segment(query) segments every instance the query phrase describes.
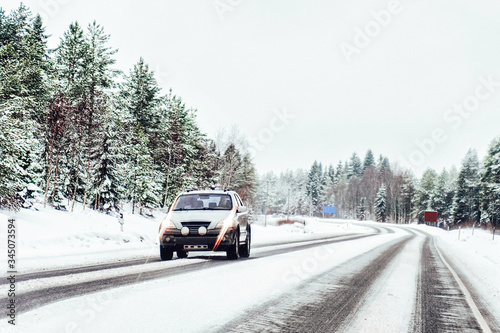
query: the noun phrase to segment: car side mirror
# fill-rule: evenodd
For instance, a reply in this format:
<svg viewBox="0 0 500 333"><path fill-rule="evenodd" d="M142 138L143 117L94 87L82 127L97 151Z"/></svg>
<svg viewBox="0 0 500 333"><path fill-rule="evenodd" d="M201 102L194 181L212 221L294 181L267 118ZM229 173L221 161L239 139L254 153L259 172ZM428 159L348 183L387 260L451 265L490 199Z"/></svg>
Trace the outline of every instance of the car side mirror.
<svg viewBox="0 0 500 333"><path fill-rule="evenodd" d="M240 213L244 213L248 212L248 208L245 206L239 206L237 212Z"/></svg>

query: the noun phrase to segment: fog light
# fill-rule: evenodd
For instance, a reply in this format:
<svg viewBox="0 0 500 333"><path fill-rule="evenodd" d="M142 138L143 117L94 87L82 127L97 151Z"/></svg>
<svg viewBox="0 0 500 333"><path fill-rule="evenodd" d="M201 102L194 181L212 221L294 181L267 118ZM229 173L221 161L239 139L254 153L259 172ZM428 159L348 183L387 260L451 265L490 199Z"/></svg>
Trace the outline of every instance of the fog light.
<svg viewBox="0 0 500 333"><path fill-rule="evenodd" d="M184 227L181 229L181 233L183 236L187 236L189 233L189 229L188 227Z"/></svg>
<svg viewBox="0 0 500 333"><path fill-rule="evenodd" d="M199 235L203 236L207 234L207 228L202 226L198 229L198 231Z"/></svg>

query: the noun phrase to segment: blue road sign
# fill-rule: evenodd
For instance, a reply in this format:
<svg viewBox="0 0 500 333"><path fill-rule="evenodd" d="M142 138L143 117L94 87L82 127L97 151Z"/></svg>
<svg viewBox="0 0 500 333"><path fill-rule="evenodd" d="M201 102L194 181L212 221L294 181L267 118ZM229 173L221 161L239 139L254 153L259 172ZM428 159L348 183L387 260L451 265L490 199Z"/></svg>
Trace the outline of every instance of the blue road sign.
<svg viewBox="0 0 500 333"><path fill-rule="evenodd" d="M334 206L324 206L323 209L323 213L327 213L334 214L336 213L336 207Z"/></svg>

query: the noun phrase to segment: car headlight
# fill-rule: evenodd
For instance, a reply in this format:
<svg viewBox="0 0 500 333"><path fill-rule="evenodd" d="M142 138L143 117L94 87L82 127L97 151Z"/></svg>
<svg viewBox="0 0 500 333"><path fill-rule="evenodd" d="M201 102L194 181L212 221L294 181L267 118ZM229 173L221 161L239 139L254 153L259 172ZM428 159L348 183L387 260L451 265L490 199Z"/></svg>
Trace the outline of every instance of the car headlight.
<svg viewBox="0 0 500 333"><path fill-rule="evenodd" d="M162 224L162 228L165 229L177 229L177 228L173 221L169 219L169 220L164 221Z"/></svg>
<svg viewBox="0 0 500 333"><path fill-rule="evenodd" d="M217 223L216 228L228 228L232 226L232 216L230 216L218 222L218 225Z"/></svg>
<svg viewBox="0 0 500 333"><path fill-rule="evenodd" d="M160 236L163 235L166 230L168 230L177 229L177 228L171 219L167 218L163 220L159 227L159 234Z"/></svg>

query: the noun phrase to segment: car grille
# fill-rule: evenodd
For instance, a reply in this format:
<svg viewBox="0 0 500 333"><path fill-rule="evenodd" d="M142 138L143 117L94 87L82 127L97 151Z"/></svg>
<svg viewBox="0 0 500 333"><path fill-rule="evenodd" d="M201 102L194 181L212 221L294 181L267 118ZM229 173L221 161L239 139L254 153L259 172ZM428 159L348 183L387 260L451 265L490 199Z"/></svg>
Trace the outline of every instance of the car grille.
<svg viewBox="0 0 500 333"><path fill-rule="evenodd" d="M198 221L200 222L183 222L181 223L183 227L188 227L190 231L190 234L198 234L198 229L203 226L204 227L208 229L208 227L210 224L210 222L202 221Z"/></svg>

